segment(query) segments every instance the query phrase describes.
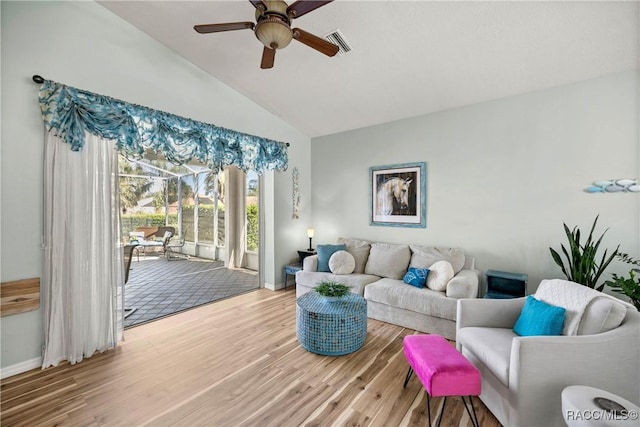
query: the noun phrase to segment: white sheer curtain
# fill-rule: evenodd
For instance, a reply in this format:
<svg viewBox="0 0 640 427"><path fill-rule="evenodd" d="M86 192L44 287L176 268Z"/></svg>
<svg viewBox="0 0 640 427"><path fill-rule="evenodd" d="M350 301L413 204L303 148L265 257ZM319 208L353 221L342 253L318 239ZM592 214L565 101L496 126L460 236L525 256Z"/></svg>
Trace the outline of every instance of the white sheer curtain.
<svg viewBox="0 0 640 427"><path fill-rule="evenodd" d="M124 269L120 230L118 178L118 154L114 143L88 133L84 134L87 142L80 151L72 151L69 145L49 132L46 137L44 175L45 190L44 211L45 215L44 234L44 265L42 294L45 329L45 344L42 367L54 366L65 359L74 364L98 351L104 351L114 347L122 338Z"/></svg>
<svg viewBox="0 0 640 427"><path fill-rule="evenodd" d="M246 208L245 185L245 174L235 166L230 166L226 168L227 178L226 177L225 211L225 246L227 250L225 261L225 267L232 268L240 268L246 266Z"/></svg>

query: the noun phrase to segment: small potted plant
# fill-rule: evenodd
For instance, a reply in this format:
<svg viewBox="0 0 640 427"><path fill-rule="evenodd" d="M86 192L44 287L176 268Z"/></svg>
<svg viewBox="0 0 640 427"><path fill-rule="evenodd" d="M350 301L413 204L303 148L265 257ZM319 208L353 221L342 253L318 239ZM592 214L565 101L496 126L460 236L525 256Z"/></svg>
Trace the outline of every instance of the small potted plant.
<svg viewBox="0 0 640 427"><path fill-rule="evenodd" d="M612 274L612 279L605 282L606 285L616 292L627 296L636 308L640 311L640 268L633 268L629 271L628 276L618 276L616 273ZM640 260L636 260L625 253L620 253L616 256L623 262L640 267Z"/></svg>
<svg viewBox="0 0 640 427"><path fill-rule="evenodd" d="M336 301L350 293L350 288L347 286L341 283L333 281L325 281L320 283L314 288L317 293L323 297L328 301Z"/></svg>

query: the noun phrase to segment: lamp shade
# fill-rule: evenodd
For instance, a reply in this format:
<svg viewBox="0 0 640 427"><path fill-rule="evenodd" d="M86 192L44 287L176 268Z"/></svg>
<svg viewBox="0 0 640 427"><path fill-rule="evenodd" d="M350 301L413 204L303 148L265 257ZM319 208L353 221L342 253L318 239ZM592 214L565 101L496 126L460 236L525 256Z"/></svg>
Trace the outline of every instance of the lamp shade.
<svg viewBox="0 0 640 427"><path fill-rule="evenodd" d="M315 232L314 228L308 228L307 230L307 234L308 238L313 238L314 236L314 232Z"/></svg>
<svg viewBox="0 0 640 427"><path fill-rule="evenodd" d="M255 29L255 36L267 47L273 49L281 49L287 46L291 42L293 34L291 29L281 19L273 18L263 18L257 25Z"/></svg>

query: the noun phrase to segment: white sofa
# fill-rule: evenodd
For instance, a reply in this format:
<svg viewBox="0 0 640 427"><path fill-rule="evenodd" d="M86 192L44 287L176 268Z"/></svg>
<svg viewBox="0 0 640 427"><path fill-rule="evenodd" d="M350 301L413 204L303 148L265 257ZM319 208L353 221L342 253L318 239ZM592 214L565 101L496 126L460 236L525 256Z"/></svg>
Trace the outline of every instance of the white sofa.
<svg viewBox="0 0 640 427"><path fill-rule="evenodd" d="M503 300L493 299L459 300L457 314L457 347L482 373L482 390L480 398L502 425L513 427L566 426L561 407L561 393L564 388L571 385L584 385L606 390L638 404L640 399L640 313L632 306L579 284L562 280L544 280L535 293L536 298L567 310L562 336L518 336L513 329L527 297ZM572 331L568 329L570 323L575 325ZM565 296L557 295L558 291L564 292Z"/></svg>
<svg viewBox="0 0 640 427"><path fill-rule="evenodd" d="M346 238L342 238L337 241L346 245L346 251L353 255L355 262L355 268L352 274L335 274L331 272L318 272L318 254L304 259L302 270L296 273L296 293L298 297L310 291L322 281L334 281L343 283L350 287L352 292L363 296L367 301L368 317L427 333L437 333L449 339L455 339L457 300L461 298L477 298L481 272L475 269L474 257L466 256L461 249L411 245L402 245L382 243ZM404 283L402 279L409 267L426 268L439 261L447 261L451 263L455 275L445 284L446 290L438 291L427 288L418 288Z"/></svg>

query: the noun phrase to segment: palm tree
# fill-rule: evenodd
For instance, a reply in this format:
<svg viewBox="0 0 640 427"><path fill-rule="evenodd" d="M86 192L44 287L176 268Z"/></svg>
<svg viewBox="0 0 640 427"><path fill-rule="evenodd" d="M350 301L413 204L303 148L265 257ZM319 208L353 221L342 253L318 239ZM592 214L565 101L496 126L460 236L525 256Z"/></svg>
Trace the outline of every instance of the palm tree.
<svg viewBox="0 0 640 427"><path fill-rule="evenodd" d="M166 205L170 205L178 200L178 178L167 179L163 181L163 190L154 194L154 206L159 210L165 207L165 195L167 198ZM193 197L194 195L193 191L190 185L183 181L181 187L182 199L183 201Z"/></svg>
<svg viewBox="0 0 640 427"><path fill-rule="evenodd" d="M124 209L136 207L138 202L150 189L153 183L153 182L142 177L138 178L127 176L119 176L119 183L121 203ZM125 158L123 156L119 156L119 174L132 175L142 175L146 173L137 163L135 167Z"/></svg>

